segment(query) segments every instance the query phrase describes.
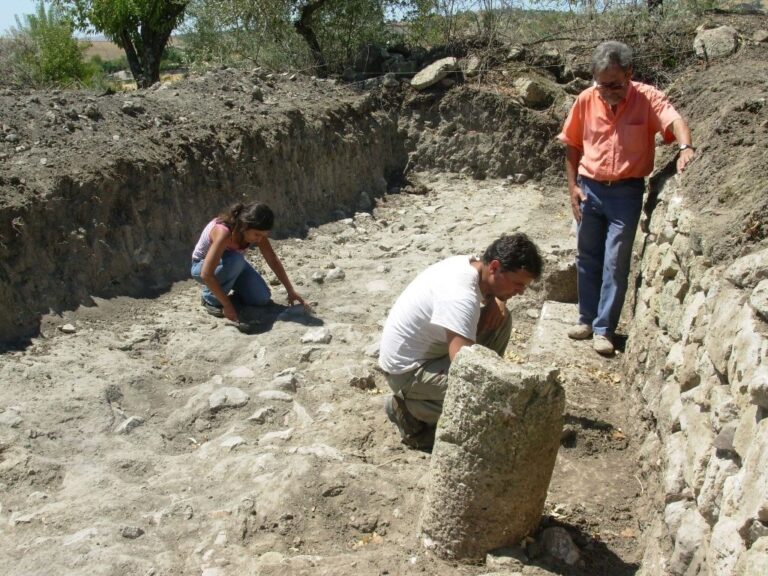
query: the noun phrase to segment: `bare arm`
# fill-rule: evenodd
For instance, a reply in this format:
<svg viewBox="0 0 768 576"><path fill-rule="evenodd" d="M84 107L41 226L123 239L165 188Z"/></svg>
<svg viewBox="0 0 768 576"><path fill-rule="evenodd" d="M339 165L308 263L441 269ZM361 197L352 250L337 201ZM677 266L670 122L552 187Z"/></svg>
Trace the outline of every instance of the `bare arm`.
<svg viewBox="0 0 768 576"><path fill-rule="evenodd" d="M287 292L289 303L293 304L296 301L306 306L306 304L301 296L295 291L281 262L271 245L268 238L263 237L258 244L258 247L267 264L283 285Z"/></svg>
<svg viewBox="0 0 768 576"><path fill-rule="evenodd" d="M212 244L204 260L201 270L201 278L214 295L218 301L222 304L224 316L234 322L238 321L237 314L233 305L227 294L224 291L215 276L215 271L220 262L227 243L230 236L230 232L214 227L211 232Z"/></svg>
<svg viewBox="0 0 768 576"><path fill-rule="evenodd" d="M465 346L472 346L475 342L457 334L447 329L446 331L448 346L448 352L450 360L453 361L456 355L461 348Z"/></svg>
<svg viewBox="0 0 768 576"><path fill-rule="evenodd" d="M566 145L566 154L565 167L572 212L577 222L581 222L581 211L580 202L584 201L586 197L577 183L578 167L583 153L578 149L570 145Z"/></svg>
<svg viewBox="0 0 768 576"><path fill-rule="evenodd" d="M677 118L671 125L671 129L678 143L678 144L691 146L692 142L690 130L687 124L683 118ZM682 173L687 165L695 157L695 151L691 148L687 148L684 150L680 151L677 162L677 172Z"/></svg>
<svg viewBox="0 0 768 576"><path fill-rule="evenodd" d="M497 329L504 321L508 313L505 302L495 297L485 305L481 314L478 325L478 334L488 332Z"/></svg>

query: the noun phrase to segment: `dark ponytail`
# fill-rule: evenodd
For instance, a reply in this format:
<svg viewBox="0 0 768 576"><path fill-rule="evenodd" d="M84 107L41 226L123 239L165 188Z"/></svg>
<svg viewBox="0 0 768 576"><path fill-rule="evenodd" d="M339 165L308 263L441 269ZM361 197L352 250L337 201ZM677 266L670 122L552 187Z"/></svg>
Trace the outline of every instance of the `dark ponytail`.
<svg viewBox="0 0 768 576"><path fill-rule="evenodd" d="M259 202L254 202L250 204L236 203L226 212L222 213L218 218L220 222L229 228L235 238L239 240L244 232L249 229L254 229L263 231L267 231L271 230L274 224L274 213L267 205Z"/></svg>

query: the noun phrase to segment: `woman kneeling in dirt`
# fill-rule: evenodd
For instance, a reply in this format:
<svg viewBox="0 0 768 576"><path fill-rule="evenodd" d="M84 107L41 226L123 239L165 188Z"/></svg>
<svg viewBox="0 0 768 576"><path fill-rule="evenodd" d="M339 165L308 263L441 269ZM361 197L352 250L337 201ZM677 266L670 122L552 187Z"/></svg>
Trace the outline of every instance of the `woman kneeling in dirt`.
<svg viewBox="0 0 768 576"><path fill-rule="evenodd" d="M270 290L263 278L246 260L242 253L252 245L256 245L269 266L286 289L289 304L296 302L306 305L303 299L294 289L280 260L270 244L268 237L274 223L274 214L268 206L258 202L247 205L238 203L209 222L204 229L193 252L191 273L193 278L204 285L202 293L202 306L211 314L217 317L224 317L238 323L238 315L230 297L230 290L245 306L257 306L270 304Z"/></svg>

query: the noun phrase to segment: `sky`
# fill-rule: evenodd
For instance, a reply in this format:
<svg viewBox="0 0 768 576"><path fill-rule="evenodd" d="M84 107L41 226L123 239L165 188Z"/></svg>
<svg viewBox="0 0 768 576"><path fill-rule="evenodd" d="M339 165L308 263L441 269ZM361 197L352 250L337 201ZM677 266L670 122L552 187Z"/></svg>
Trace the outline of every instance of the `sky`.
<svg viewBox="0 0 768 576"><path fill-rule="evenodd" d="M35 12L36 0L0 0L0 34L5 35L8 33L9 29L16 26L14 15L18 14L20 17L24 14L31 14Z"/></svg>

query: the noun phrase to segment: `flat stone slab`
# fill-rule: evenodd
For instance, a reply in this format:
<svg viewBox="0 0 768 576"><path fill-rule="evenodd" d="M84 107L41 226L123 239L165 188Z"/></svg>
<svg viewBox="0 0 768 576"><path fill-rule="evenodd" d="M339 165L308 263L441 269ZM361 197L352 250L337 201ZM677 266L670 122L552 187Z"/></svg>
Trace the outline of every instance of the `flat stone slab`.
<svg viewBox="0 0 768 576"><path fill-rule="evenodd" d="M411 81L411 85L414 89L421 90L433 85L446 77L449 73L457 70L457 60L453 57L448 57L436 61L421 70Z"/></svg>

